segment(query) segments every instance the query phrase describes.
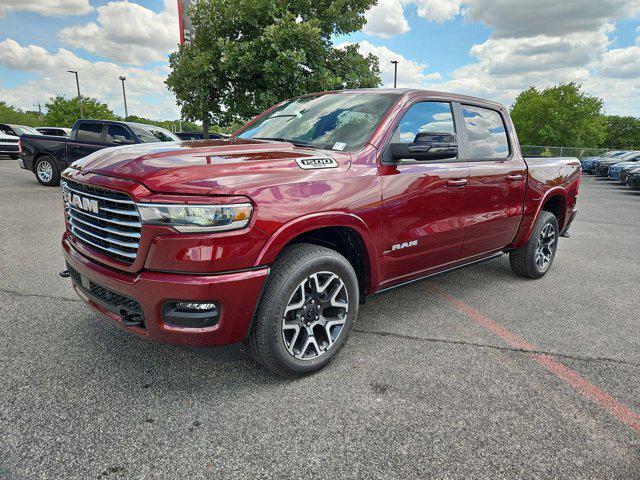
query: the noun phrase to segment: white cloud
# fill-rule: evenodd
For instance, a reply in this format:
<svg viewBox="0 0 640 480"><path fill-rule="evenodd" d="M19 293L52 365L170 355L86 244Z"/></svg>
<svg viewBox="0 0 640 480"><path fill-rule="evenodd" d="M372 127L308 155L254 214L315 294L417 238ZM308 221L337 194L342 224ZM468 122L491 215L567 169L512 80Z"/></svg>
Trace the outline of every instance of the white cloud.
<svg viewBox="0 0 640 480"><path fill-rule="evenodd" d="M179 112L172 95L163 84L169 69L165 66L149 70L133 67L129 67L110 62L94 62L83 59L68 50L62 48L55 52L50 52L36 45L23 46L11 39L0 42L0 50L3 54L0 58L0 64L12 70L29 71L38 77L12 89L4 88L0 81L0 98L15 106L31 109L34 102L44 103L52 96L60 94L70 97L76 95L74 78L66 70L75 70L79 72L81 92L84 96L93 97L107 103L116 113L123 114L123 106L121 84L118 77L125 74L129 113L158 119L163 118L178 118ZM147 101L152 96L154 101Z"/></svg>
<svg viewBox="0 0 640 480"><path fill-rule="evenodd" d="M519 92L531 86L543 88L561 83L574 81L582 84L587 91L603 98L609 113L628 113L637 115L640 110L640 72L640 45L610 50L610 35L615 31L614 20L621 18L631 18L640 12L640 0L603 0L599 2L543 0L533 2L529 0L467 0L465 14L469 20L482 21L494 30L489 40L471 47L470 52L475 61L455 70L447 81L427 84L426 87L480 96L511 104Z"/></svg>
<svg viewBox="0 0 640 480"><path fill-rule="evenodd" d="M409 31L409 26L405 17L402 3L398 0L381 0L364 14L367 21L363 31L368 34L382 38L388 38Z"/></svg>
<svg viewBox="0 0 640 480"><path fill-rule="evenodd" d="M385 86L393 86L394 72L394 65L390 63L393 59L398 61L398 87L407 88L419 88L427 82L441 80L441 76L438 72L426 73L428 65L410 60L384 46L377 46L365 40L359 43L359 52L365 56L371 53L378 57L380 66L382 80Z"/></svg>
<svg viewBox="0 0 640 480"><path fill-rule="evenodd" d="M64 45L77 48L120 62L135 65L142 65L149 62L163 60L167 53L177 49L179 38L179 32L177 10L177 2L173 0L165 0L163 12L157 13L142 6L126 1L111 2L97 8L98 16L96 21L80 26L69 27L60 31L59 38Z"/></svg>
<svg viewBox="0 0 640 480"><path fill-rule="evenodd" d="M640 77L640 46L629 46L631 47L610 50L604 54L602 60L597 66L597 70L602 76L612 78L631 79Z"/></svg>
<svg viewBox="0 0 640 480"><path fill-rule="evenodd" d="M468 7L466 14L467 18L473 21L481 21L494 29L493 37L525 37L537 35L562 36L578 32L591 32L600 30L604 24L619 18L630 18L640 12L640 0L501 0L465 0Z"/></svg>
<svg viewBox="0 0 640 480"><path fill-rule="evenodd" d="M89 3L89 0L3 0L0 4L0 18L9 12L18 11L27 11L49 16L85 15L93 10Z"/></svg>
<svg viewBox="0 0 640 480"><path fill-rule="evenodd" d="M443 23L453 18L461 13L461 5L463 0L416 0L418 16L422 17L432 22Z"/></svg>

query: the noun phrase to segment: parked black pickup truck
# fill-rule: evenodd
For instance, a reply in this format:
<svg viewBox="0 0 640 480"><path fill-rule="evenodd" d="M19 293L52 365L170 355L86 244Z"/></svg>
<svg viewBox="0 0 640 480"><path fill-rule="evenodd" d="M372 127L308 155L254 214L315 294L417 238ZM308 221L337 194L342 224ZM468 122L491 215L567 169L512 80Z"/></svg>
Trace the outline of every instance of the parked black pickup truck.
<svg viewBox="0 0 640 480"><path fill-rule="evenodd" d="M20 149L21 153L20 166L25 169L34 172L39 183L46 186L54 186L60 183L60 173L73 162L98 150L110 147L141 143L168 142L180 142L181 140L169 131L160 127L138 123L98 120L77 120L68 138L48 135L21 135L20 140Z"/></svg>

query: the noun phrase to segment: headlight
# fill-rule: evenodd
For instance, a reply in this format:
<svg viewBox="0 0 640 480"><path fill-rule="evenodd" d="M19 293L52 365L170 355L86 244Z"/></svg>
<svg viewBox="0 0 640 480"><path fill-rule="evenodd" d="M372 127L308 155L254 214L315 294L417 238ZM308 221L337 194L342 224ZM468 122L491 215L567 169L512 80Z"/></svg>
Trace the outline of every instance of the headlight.
<svg viewBox="0 0 640 480"><path fill-rule="evenodd" d="M248 203L224 205L182 205L160 204L142 204L137 205L143 224L170 226L181 232L216 232L240 229L248 226L253 210L252 205Z"/></svg>

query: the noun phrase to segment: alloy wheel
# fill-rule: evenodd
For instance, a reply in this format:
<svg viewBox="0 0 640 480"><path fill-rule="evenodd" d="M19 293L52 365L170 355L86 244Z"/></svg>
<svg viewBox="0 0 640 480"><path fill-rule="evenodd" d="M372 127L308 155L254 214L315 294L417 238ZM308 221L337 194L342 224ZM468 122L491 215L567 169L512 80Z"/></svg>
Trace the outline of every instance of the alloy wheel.
<svg viewBox="0 0 640 480"><path fill-rule="evenodd" d="M556 248L557 236L554 226L550 223L547 223L543 228L538 239L535 259L536 265L541 272L546 269L550 263L553 257Z"/></svg>
<svg viewBox="0 0 640 480"><path fill-rule="evenodd" d="M348 292L344 282L336 273L325 271L310 274L297 286L288 303L282 319L282 334L285 345L290 355L300 360L313 360L327 353L338 339L347 320L349 305Z"/></svg>
<svg viewBox="0 0 640 480"><path fill-rule="evenodd" d="M41 181L45 183L49 183L53 177L53 169L50 163L46 161L41 161L37 167L37 174Z"/></svg>

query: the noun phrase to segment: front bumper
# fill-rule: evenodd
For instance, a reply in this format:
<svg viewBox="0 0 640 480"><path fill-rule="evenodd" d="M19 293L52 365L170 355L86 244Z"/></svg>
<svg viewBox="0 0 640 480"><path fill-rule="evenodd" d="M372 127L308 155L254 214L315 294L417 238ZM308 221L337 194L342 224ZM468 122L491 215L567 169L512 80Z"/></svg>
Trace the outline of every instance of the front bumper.
<svg viewBox="0 0 640 480"><path fill-rule="evenodd" d="M640 176L635 175L633 176L629 176L627 181L627 185L632 188L640 189Z"/></svg>
<svg viewBox="0 0 640 480"><path fill-rule="evenodd" d="M139 336L167 343L195 346L218 346L242 341L247 336L264 281L269 271L267 267L239 272L210 275L169 273L149 271L133 274L119 271L100 265L79 254L71 245L65 232L62 241L63 254L68 265L91 282L129 298L138 303L144 315L144 327L128 326L124 318L98 298L94 297L87 289L73 281L74 289L91 307L120 327ZM196 302L215 301L220 304L220 317L215 325L203 328L191 328L168 325L163 322L162 313L163 307L166 302L175 300Z"/></svg>
<svg viewBox="0 0 640 480"><path fill-rule="evenodd" d="M15 155L19 153L19 149L18 145L0 145L0 155Z"/></svg>

